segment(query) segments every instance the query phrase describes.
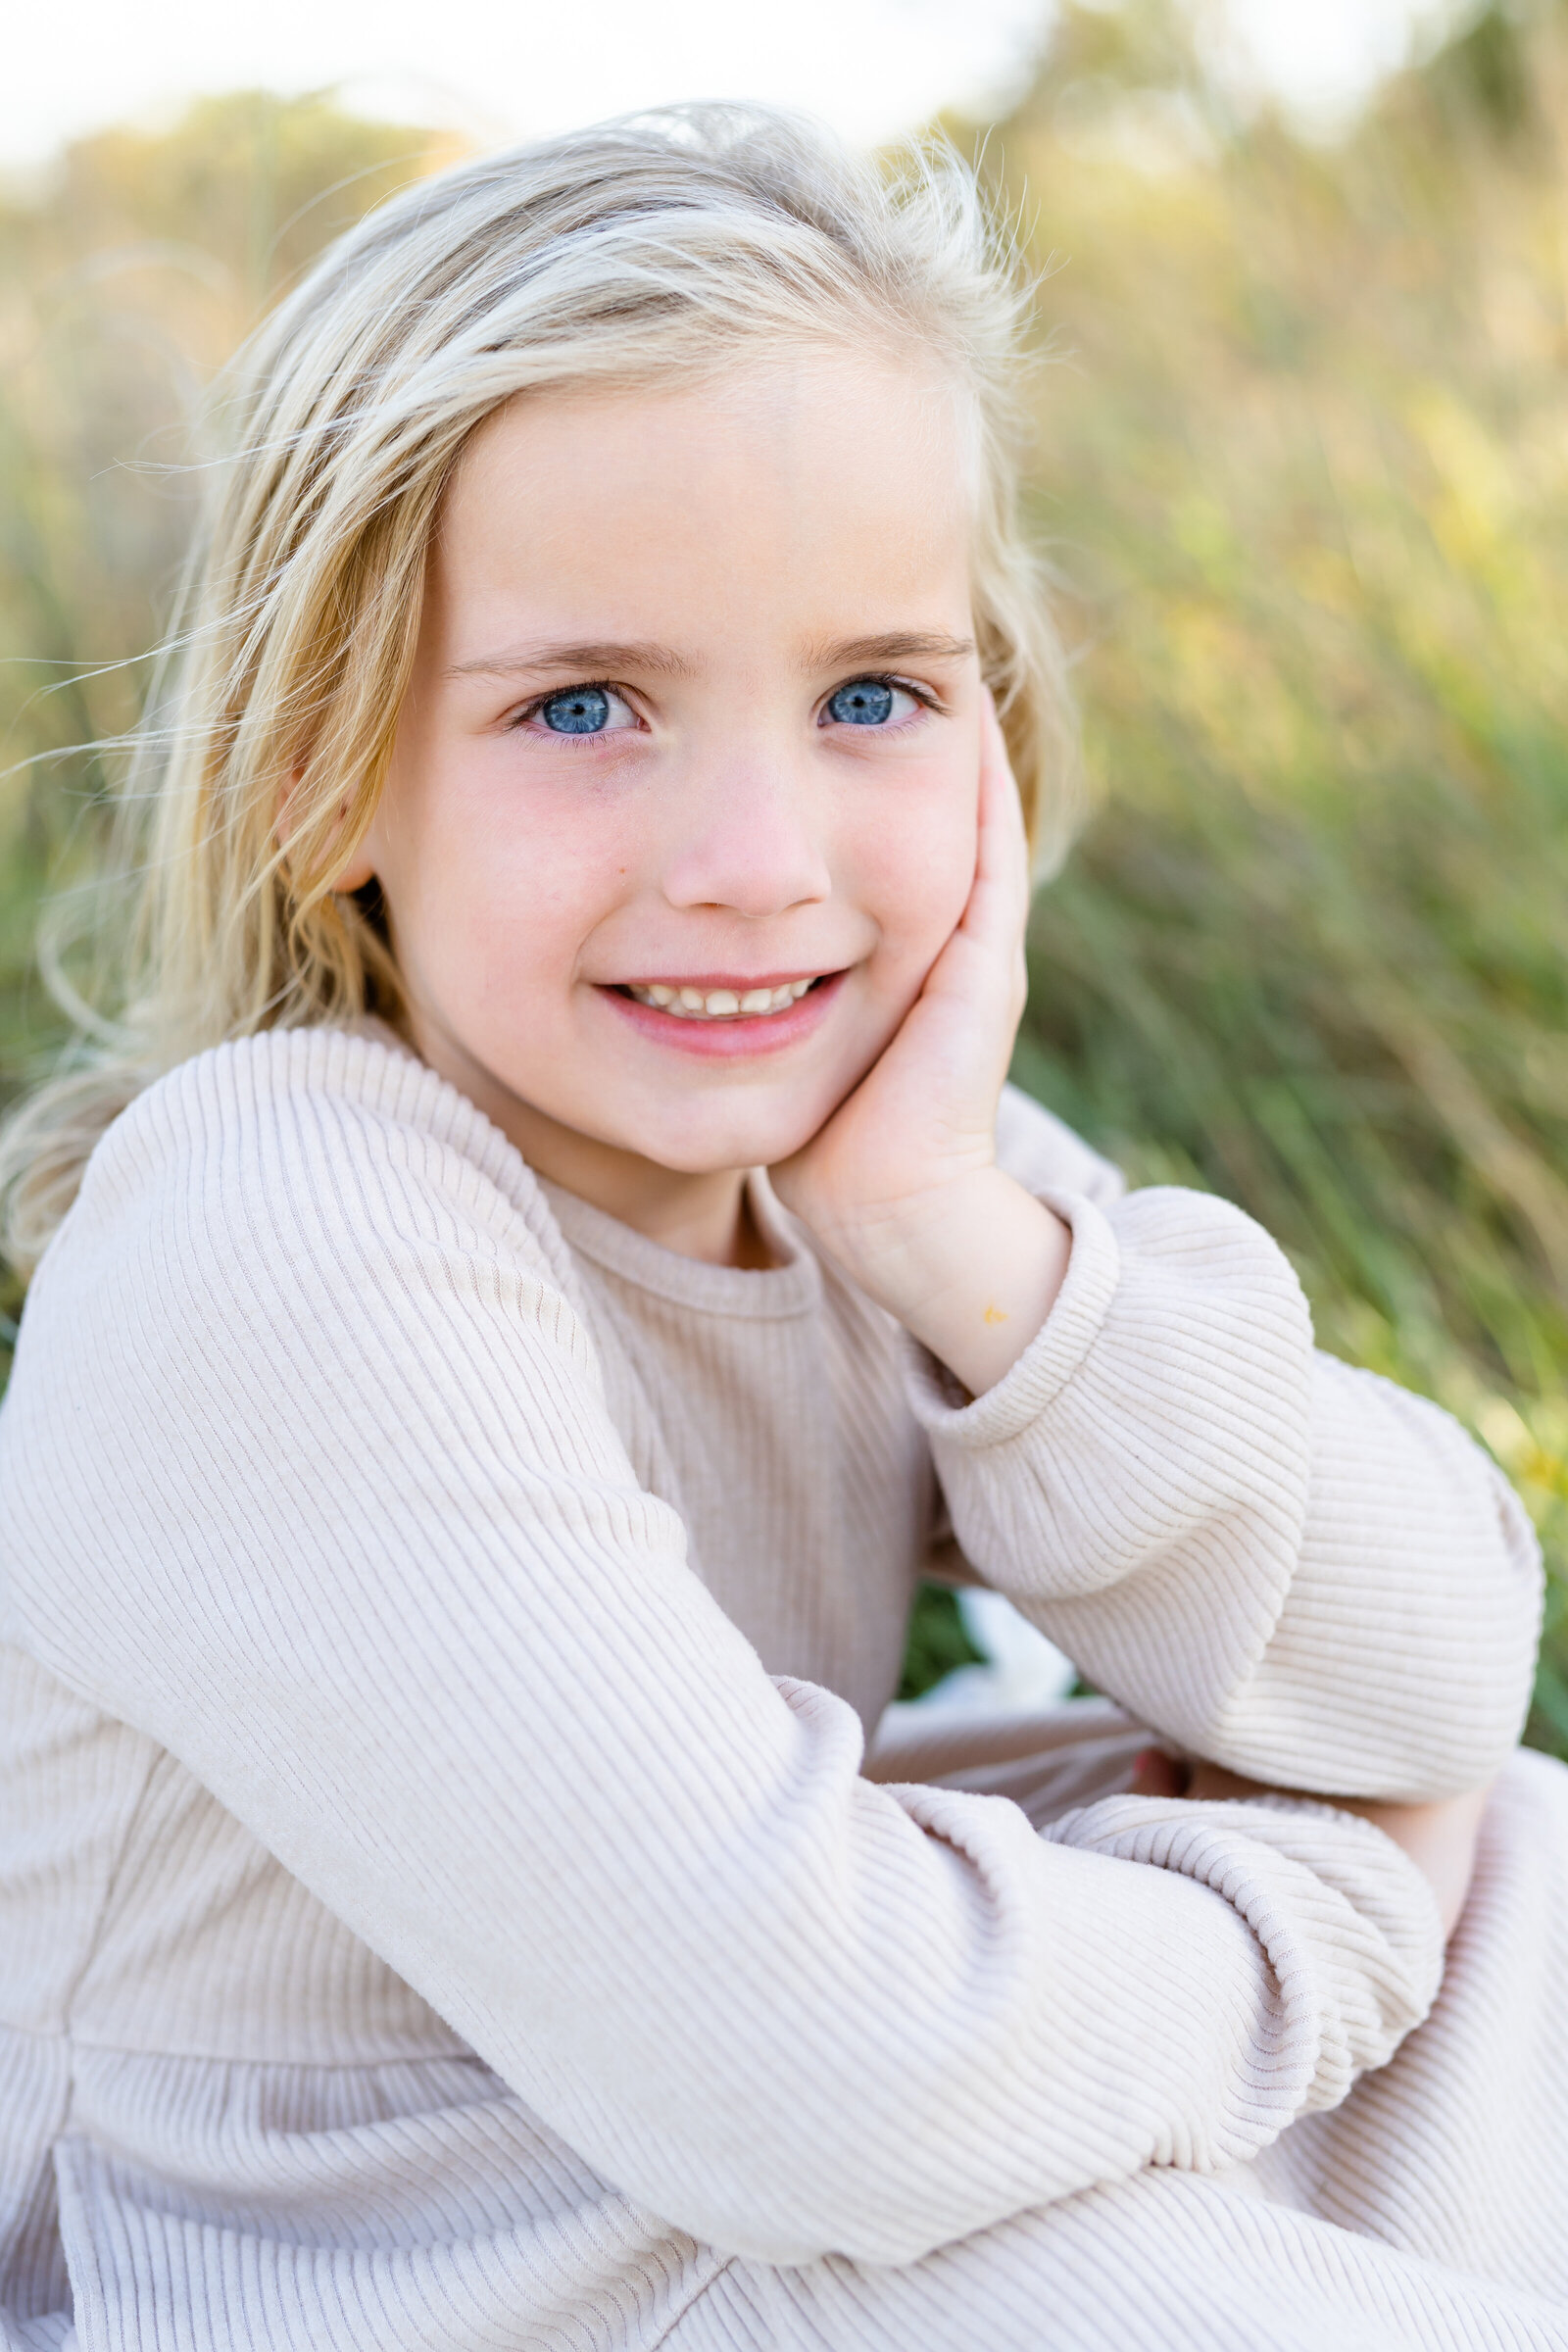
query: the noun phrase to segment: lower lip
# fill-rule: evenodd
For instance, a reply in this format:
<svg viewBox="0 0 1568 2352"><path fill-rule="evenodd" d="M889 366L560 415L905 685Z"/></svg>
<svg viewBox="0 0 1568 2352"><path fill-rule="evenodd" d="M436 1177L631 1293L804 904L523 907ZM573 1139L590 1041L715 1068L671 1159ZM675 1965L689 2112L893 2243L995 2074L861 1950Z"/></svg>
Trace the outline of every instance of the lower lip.
<svg viewBox="0 0 1568 2352"><path fill-rule="evenodd" d="M847 975L842 971L821 979L789 1008L773 1014L720 1018L681 1017L609 988L598 993L648 1040L686 1054L709 1058L749 1057L783 1051L804 1041L819 1027Z"/></svg>

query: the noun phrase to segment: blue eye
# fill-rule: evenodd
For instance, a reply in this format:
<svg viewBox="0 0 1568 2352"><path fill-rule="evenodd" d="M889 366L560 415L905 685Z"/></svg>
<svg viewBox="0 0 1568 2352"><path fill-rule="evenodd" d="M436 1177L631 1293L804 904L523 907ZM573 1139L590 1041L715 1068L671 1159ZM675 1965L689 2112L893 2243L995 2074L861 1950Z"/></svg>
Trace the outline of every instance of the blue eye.
<svg viewBox="0 0 1568 2352"><path fill-rule="evenodd" d="M537 715L549 731L568 735L587 735L603 731L610 722L612 697L603 687L585 686L566 690L551 697L537 708Z"/></svg>
<svg viewBox="0 0 1568 2352"><path fill-rule="evenodd" d="M829 699L825 707L826 715L835 722L860 726L882 726L893 715L896 689L882 681L866 678L853 681L839 688Z"/></svg>

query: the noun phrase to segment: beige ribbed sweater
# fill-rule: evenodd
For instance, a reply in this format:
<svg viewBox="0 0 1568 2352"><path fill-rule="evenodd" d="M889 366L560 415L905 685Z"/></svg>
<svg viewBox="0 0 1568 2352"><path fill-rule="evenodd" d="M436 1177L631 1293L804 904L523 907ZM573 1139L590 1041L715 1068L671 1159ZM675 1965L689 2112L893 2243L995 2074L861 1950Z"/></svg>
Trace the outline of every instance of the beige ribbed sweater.
<svg viewBox="0 0 1568 2352"><path fill-rule="evenodd" d="M1232 1207L1172 1190L1132 1195L1057 1123L1009 1097L1003 1157L1072 1223L1069 1277L1044 1331L998 1389L965 1406L757 1191L782 1263L757 1274L677 1259L548 1187L461 1096L387 1043L322 1031L224 1047L162 1080L112 1129L33 1287L0 1432L0 2290L9 2346L134 2352L987 2352L1568 2346L1568 1774L1511 1750L1527 1690L1539 1586L1529 1531L1492 1467L1431 1407L1313 1355L1301 1296L1277 1250ZM1419 1796L1501 1773L1476 1890L1446 1966L1425 1883L1376 1830L1308 1798L1207 1806L1110 1795L1134 1736L1103 1702L992 1732L987 1752L861 1756L895 1681L911 1581L955 1544L1145 1725L1251 1775L1296 1787Z"/></svg>

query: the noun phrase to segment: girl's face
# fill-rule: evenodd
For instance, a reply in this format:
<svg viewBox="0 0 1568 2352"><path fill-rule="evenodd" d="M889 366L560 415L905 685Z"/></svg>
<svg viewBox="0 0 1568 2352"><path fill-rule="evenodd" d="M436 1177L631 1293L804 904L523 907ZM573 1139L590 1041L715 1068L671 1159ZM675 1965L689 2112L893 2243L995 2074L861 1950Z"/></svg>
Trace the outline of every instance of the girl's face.
<svg viewBox="0 0 1568 2352"><path fill-rule="evenodd" d="M417 657L383 799L362 857L340 883L380 878L421 1054L473 1098L544 1171L592 1194L583 1160L701 1174L774 1162L804 1146L888 1044L963 909L974 870L982 691L971 623L964 447L952 396L916 368L798 353L678 391L522 397L491 417L470 443L450 490L432 559Z"/></svg>

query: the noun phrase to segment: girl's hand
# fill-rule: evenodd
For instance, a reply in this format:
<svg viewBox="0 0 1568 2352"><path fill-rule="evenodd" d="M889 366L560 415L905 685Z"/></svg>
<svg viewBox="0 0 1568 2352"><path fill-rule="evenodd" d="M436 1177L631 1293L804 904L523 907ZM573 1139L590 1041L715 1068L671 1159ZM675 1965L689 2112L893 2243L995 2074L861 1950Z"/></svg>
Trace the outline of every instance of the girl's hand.
<svg viewBox="0 0 1568 2352"><path fill-rule="evenodd" d="M896 1035L861 1083L804 1150L769 1172L778 1195L853 1280L890 1311L976 1395L995 1384L1025 1349L1055 1299L1067 1264L1068 1228L995 1164L997 1108L1026 993L1023 938L1029 901L1028 854L1022 816L998 720L988 696L984 712L976 872L964 912Z"/></svg>
<svg viewBox="0 0 1568 2352"><path fill-rule="evenodd" d="M1320 1799L1370 1821L1403 1849L1426 1877L1438 1902L1446 1939L1460 1919L1472 1877L1488 1791L1483 1788L1446 1799L1407 1803L1330 1796ZM1131 1793L1182 1797L1195 1801L1243 1800L1264 1794L1307 1795L1301 1790L1273 1790L1202 1760L1191 1768L1154 1747L1138 1756Z"/></svg>

